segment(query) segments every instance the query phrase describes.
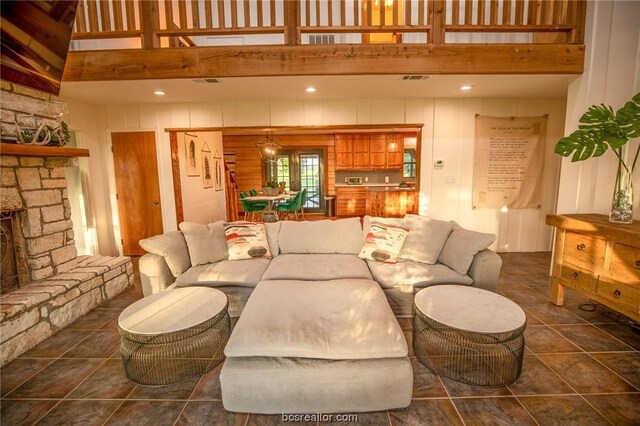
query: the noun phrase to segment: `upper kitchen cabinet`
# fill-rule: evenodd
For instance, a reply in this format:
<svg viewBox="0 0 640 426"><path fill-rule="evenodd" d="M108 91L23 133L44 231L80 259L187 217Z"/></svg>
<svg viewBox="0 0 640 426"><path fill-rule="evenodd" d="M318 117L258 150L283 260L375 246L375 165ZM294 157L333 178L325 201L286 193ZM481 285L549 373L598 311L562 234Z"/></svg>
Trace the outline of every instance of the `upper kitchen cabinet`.
<svg viewBox="0 0 640 426"><path fill-rule="evenodd" d="M372 133L368 134L364 133L355 133L353 134L344 134L336 135L335 148L335 154L336 170L370 170L401 169L403 164L403 137L401 134L389 133Z"/></svg>
<svg viewBox="0 0 640 426"><path fill-rule="evenodd" d="M370 168L369 151L370 146L369 139L369 135L365 134L352 134L353 146L353 170L366 170Z"/></svg>
<svg viewBox="0 0 640 426"><path fill-rule="evenodd" d="M348 134L340 134L335 136L335 166L336 170L349 170L353 169L353 146L352 135Z"/></svg>

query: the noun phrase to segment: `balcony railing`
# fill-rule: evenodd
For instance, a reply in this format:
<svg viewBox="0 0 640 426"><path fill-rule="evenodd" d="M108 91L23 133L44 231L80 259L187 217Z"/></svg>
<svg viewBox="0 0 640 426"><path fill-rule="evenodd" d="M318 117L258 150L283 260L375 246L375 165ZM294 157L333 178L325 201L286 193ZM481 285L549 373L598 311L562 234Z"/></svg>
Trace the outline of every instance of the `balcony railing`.
<svg viewBox="0 0 640 426"><path fill-rule="evenodd" d="M328 43L361 44L386 43L392 44L427 43L433 45L477 41L485 43L492 41L477 35L489 33L522 33L527 35L519 42L562 44L582 44L586 7L586 0L137 0L80 0L73 40L92 40L121 39L122 47L150 49L165 47L186 47L235 44L248 45L273 44L279 45L324 44ZM82 42L75 49L83 50Z"/></svg>

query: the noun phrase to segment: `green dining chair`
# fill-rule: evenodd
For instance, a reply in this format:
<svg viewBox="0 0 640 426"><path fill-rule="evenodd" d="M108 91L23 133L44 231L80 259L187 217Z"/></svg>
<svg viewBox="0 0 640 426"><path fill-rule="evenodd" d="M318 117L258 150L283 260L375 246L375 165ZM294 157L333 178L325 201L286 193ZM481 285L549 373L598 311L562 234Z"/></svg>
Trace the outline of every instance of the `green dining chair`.
<svg viewBox="0 0 640 426"><path fill-rule="evenodd" d="M295 220L299 220L298 215L298 211L300 211L302 204L302 200L305 193L306 189L302 189L304 190L298 192L295 197L291 200L280 204L276 207L277 211L288 218L292 213L295 217Z"/></svg>
<svg viewBox="0 0 640 426"><path fill-rule="evenodd" d="M249 196L254 196L258 195L258 192L254 189L250 189L249 194L251 195Z"/></svg>
<svg viewBox="0 0 640 426"><path fill-rule="evenodd" d="M254 201L255 202L244 200L247 196L247 192L240 192L240 195L242 208L245 213L245 219L249 220L248 217L251 217L250 221L255 221L255 212L261 212L266 209L267 203Z"/></svg>

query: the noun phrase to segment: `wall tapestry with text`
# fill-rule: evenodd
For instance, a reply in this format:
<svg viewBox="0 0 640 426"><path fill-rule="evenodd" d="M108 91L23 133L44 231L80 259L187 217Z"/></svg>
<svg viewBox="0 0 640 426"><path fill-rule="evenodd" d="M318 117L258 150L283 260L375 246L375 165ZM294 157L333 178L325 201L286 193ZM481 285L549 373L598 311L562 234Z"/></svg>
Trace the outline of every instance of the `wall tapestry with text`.
<svg viewBox="0 0 640 426"><path fill-rule="evenodd" d="M501 208L505 207L514 209L541 208L541 180L543 167L547 120L548 116L524 117L492 117L476 115L475 128L474 174L473 187L473 208Z"/></svg>

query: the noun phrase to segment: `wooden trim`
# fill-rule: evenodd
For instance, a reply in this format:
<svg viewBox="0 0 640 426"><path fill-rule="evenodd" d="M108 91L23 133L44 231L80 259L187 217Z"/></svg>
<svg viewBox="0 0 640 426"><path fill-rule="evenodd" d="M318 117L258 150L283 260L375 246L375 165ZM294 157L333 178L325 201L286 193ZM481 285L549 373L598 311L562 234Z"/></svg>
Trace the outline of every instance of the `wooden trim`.
<svg viewBox="0 0 640 426"><path fill-rule="evenodd" d="M280 130L285 130L289 133L296 134L308 132L320 132L328 134L348 132L354 130L378 130L391 132L402 133L406 129L413 130L420 129L425 125L422 123L416 123L394 124L389 124L333 125L303 126L250 126L228 127L215 127L165 128L164 132L200 132L219 131L223 133L223 136L228 135L260 135L264 136L264 132L276 132Z"/></svg>
<svg viewBox="0 0 640 426"><path fill-rule="evenodd" d="M73 32L71 39L74 40L92 40L105 39L128 38L136 38L141 36L142 31L138 30L126 30L121 31L109 31L96 33L90 32Z"/></svg>
<svg viewBox="0 0 640 426"><path fill-rule="evenodd" d="M11 143L4 143L0 143L0 155L34 156L45 157L89 157L90 155L88 149L47 146L35 145L27 145Z"/></svg>
<svg viewBox="0 0 640 426"><path fill-rule="evenodd" d="M109 2L105 0L100 0L99 2L99 6L101 18L101 29L104 30L111 30L111 22L109 8Z"/></svg>
<svg viewBox="0 0 640 426"><path fill-rule="evenodd" d="M331 27L302 27L298 30L302 33L318 33L322 32L345 33L378 33L401 32L426 32L430 31L432 27L431 25L411 26L405 26L401 25L395 26L391 25L385 26L373 25L371 26L367 26L353 27L349 26L343 27L339 26Z"/></svg>
<svg viewBox="0 0 640 426"><path fill-rule="evenodd" d="M574 28L565 26L549 25L445 25L446 32L523 32L527 33L546 32L571 32Z"/></svg>
<svg viewBox="0 0 640 426"><path fill-rule="evenodd" d="M245 34L262 34L283 33L286 29L286 27L268 27L264 28L256 27L239 27L235 28L213 28L191 29L185 29L175 28L164 30L159 30L154 33L161 37L174 37L195 36L218 35Z"/></svg>
<svg viewBox="0 0 640 426"><path fill-rule="evenodd" d="M114 28L117 32L118 31L124 30L124 27L122 11L122 1L120 0L114 0L112 1L114 20Z"/></svg>
<svg viewBox="0 0 640 426"><path fill-rule="evenodd" d="M176 219L178 224L184 221L184 217L182 197L180 172L179 165L178 142L176 132L171 131L170 134L170 143L171 157L174 193L174 199L176 214Z"/></svg>
<svg viewBox="0 0 640 426"><path fill-rule="evenodd" d="M214 75L218 77L369 74L434 74L579 74L583 72L585 50L584 45L563 44L498 44L494 45L480 44L433 45L411 44L376 44L357 46L350 45L202 47L193 49L171 48L144 50L114 50L106 54L102 51L69 52L63 76L63 81L102 81L177 78L202 78Z"/></svg>
<svg viewBox="0 0 640 426"><path fill-rule="evenodd" d="M140 29L136 27L135 18L135 10L134 3L131 1L125 1L126 20L127 24L127 30L137 30ZM88 2L91 3L91 1Z"/></svg>
<svg viewBox="0 0 640 426"><path fill-rule="evenodd" d="M82 32L87 32L87 23L85 13L86 5L85 0L79 0L77 9L76 18L76 26L75 30ZM73 37L73 32L72 35Z"/></svg>

